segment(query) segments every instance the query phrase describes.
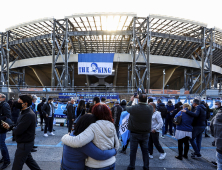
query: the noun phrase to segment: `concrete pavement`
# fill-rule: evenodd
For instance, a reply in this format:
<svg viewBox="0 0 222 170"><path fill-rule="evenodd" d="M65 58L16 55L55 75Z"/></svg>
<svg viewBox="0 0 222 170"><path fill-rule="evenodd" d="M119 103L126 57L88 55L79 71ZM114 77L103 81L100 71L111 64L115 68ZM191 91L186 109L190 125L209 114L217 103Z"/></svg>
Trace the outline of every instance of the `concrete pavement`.
<svg viewBox="0 0 222 170"><path fill-rule="evenodd" d="M189 153L189 159L187 160L180 161L174 158L178 154L177 147L177 140L172 137L168 135L164 139L160 138L161 143L163 148L167 154L165 160L159 160L159 154L156 149L154 150L153 159L150 159L150 169L153 170L213 170L217 169L210 162L215 160L215 148L211 144L214 138L207 138L203 137L202 148L201 153L203 157L197 160L191 159ZM36 132L36 136L35 145L38 146L38 151L32 154L34 158L43 170L60 170L60 163L62 155L62 146L61 137L68 132L66 127L55 126L54 129L57 130L53 133L57 134L55 136L43 137L43 133L39 127L37 128ZM129 163L129 147L126 155L118 153L117 156L116 166L116 170L126 170ZM13 163L14 155L16 148L16 142L12 142L11 138L12 134L8 132L6 141L12 163ZM142 170L143 163L142 158L141 150L139 148L137 154L136 166L136 170ZM29 168L25 165L23 169L28 170ZM12 168L12 166L6 169L8 170ZM188 151L191 153L192 150Z"/></svg>

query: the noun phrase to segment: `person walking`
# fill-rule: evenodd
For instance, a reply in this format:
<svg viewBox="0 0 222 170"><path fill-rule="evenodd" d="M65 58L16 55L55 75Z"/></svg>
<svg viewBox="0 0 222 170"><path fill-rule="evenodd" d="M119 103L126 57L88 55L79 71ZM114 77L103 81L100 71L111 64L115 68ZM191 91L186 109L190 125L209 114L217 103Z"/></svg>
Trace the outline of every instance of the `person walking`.
<svg viewBox="0 0 222 170"><path fill-rule="evenodd" d="M222 109L220 109L211 121L210 127L212 136L215 138L216 150L217 166L217 170L222 170Z"/></svg>
<svg viewBox="0 0 222 170"><path fill-rule="evenodd" d="M176 126L176 132L175 137L178 141L178 149L179 155L174 157L180 160L182 160L184 158L188 159L189 143L189 139L192 138L192 134L193 126L192 128L193 117L192 117L186 113L181 111L178 111L180 112L176 114L175 118L181 116L182 120L181 123ZM189 111L191 110L191 106L189 104L185 103L183 106L183 109ZM184 144L184 149L183 147Z"/></svg>
<svg viewBox="0 0 222 170"><path fill-rule="evenodd" d="M70 104L68 104L67 109L67 118L69 122L68 131L70 133L71 133L72 127L75 117L75 111L76 107L74 105L75 100L73 98L70 102Z"/></svg>
<svg viewBox="0 0 222 170"><path fill-rule="evenodd" d="M11 163L10 164L10 159L7 147L5 143L6 136L7 130L1 126L0 129L0 146L2 158L0 161L0 163L3 163L2 167L0 169L6 169ZM6 100L6 96L4 94L0 93L0 120L2 121L6 121L7 118L11 118L11 110L9 104L4 100Z"/></svg>
<svg viewBox="0 0 222 170"><path fill-rule="evenodd" d="M132 106L132 102L134 101L134 96L131 97L131 101L127 104L126 111L130 114L129 119L128 129L130 130L130 163L127 169L127 170L131 170L135 169L136 154L137 152L138 144L140 144L143 156L143 162L144 164L143 169L145 170L149 170L149 157L148 148L149 134L151 130L151 124L153 111L153 107L152 106L147 104L147 95L145 94L139 94L138 104Z"/></svg>
<svg viewBox="0 0 222 170"><path fill-rule="evenodd" d="M190 142L195 152L193 153L192 154L191 158L201 158L200 150L201 150L202 135L206 127L206 121L205 123L206 117L206 108L203 104L199 105L200 103L198 99L194 99L193 102L193 107L196 107L196 111L194 112L192 112L188 110L183 109L182 112L186 112L186 113L194 118L193 122L192 139L190 139Z"/></svg>
<svg viewBox="0 0 222 170"><path fill-rule="evenodd" d="M29 95L22 95L20 96L19 97L18 102L16 105L17 108L21 110L21 114L18 119L17 123L18 124L9 126L10 125L6 123L2 123L4 128L9 130L13 130L17 144L17 148L15 154L12 170L22 170L23 168L24 163L32 170L40 170L40 168L36 162L33 158L31 154L31 150L33 149L35 136L36 120L36 116L35 114L30 107L32 104L32 97Z"/></svg>
<svg viewBox="0 0 222 170"><path fill-rule="evenodd" d="M152 102L150 102L149 105L153 106L153 110L152 121L151 130L149 140L148 146L149 152L149 158L153 159L153 144L154 144L156 148L159 152L160 154L161 152L159 159L165 159L166 155L166 154L163 149L159 142L159 132L160 132L163 125L163 121L161 115L162 114L158 111L156 111L156 104Z"/></svg>
<svg viewBox="0 0 222 170"><path fill-rule="evenodd" d="M40 117L40 121L41 131L44 131L43 126L44 115L43 112L43 106L46 101L46 98L44 97L42 97L42 102L38 104L37 109L39 113Z"/></svg>
<svg viewBox="0 0 222 170"><path fill-rule="evenodd" d="M119 101L115 101L115 106L111 108L112 116L114 120L114 124L116 129L117 136L119 139L119 123L121 114L123 110L123 108L119 105Z"/></svg>
<svg viewBox="0 0 222 170"><path fill-rule="evenodd" d="M122 99L120 105L123 109L123 111L126 111L126 107L127 101L124 99Z"/></svg>
<svg viewBox="0 0 222 170"><path fill-rule="evenodd" d="M167 110L167 113L165 123L165 133L163 134L167 134L168 130L169 127L169 132L171 136L173 136L172 125L172 116L171 116L174 109L174 108L173 104L171 100L169 100L166 106Z"/></svg>
<svg viewBox="0 0 222 170"><path fill-rule="evenodd" d="M53 100L52 98L49 98L47 104L46 102L43 106L43 112L45 120L45 126L44 133L44 137L48 137L47 131L48 129L50 133L48 134L52 136L56 135L52 132L53 126L54 110L53 112L54 108L54 105L52 104Z"/></svg>
<svg viewBox="0 0 222 170"><path fill-rule="evenodd" d="M178 103L176 104L175 105L175 109L174 109L172 113L171 111L171 116L172 122L174 118L180 110L182 110L180 105ZM176 128L176 124L174 124L172 125L174 129L173 134L174 132L174 136L175 136Z"/></svg>

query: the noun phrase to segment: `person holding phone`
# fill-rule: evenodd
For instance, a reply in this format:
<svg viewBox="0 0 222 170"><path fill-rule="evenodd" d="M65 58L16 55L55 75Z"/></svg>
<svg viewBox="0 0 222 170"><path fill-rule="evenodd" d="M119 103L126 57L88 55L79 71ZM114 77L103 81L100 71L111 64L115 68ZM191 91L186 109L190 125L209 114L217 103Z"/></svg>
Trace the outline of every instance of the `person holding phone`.
<svg viewBox="0 0 222 170"><path fill-rule="evenodd" d="M14 162L13 165L12 170L22 170L25 162L30 169L40 170L40 168L36 162L33 158L31 154L31 150L33 149L35 136L36 120L36 116L35 114L30 107L32 103L32 99L30 95L22 95L20 96L19 97L18 102L16 105L17 108L21 110L21 114L18 119L16 125L9 125L8 123L4 122L3 123L3 127L8 130L13 130L13 133L15 137L15 139L17 143L17 148L15 154Z"/></svg>

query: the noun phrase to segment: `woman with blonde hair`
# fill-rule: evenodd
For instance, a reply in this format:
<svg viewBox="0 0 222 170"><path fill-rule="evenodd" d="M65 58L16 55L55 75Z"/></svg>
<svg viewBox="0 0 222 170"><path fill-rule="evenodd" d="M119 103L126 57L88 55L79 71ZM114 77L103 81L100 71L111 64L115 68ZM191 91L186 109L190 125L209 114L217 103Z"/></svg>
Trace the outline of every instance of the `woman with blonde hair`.
<svg viewBox="0 0 222 170"><path fill-rule="evenodd" d="M182 119L180 123L176 127L176 132L175 137L178 141L178 147L179 155L174 157L180 160L182 160L184 158L188 159L189 143L189 139L192 138L192 132L193 126L192 128L193 117L189 116L187 113L180 111L175 117L175 118L181 116ZM183 104L183 109L191 111L191 106L187 103ZM183 146L184 144L184 148L183 150ZM184 154L183 152L184 149Z"/></svg>

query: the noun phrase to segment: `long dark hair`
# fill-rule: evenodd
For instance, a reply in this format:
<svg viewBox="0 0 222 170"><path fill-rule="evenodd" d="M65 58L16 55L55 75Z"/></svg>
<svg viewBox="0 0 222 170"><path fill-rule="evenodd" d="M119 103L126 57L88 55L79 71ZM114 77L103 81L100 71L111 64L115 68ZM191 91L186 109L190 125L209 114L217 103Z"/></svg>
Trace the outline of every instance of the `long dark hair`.
<svg viewBox="0 0 222 170"><path fill-rule="evenodd" d="M78 105L77 110L80 111L83 109L85 109L85 101L84 100L80 100L79 104Z"/></svg>
<svg viewBox="0 0 222 170"><path fill-rule="evenodd" d="M90 114L86 114L82 116L81 116L79 120L78 121L75 126L75 130L73 134L76 136L83 132L88 126L91 126L89 125L96 122L96 117L94 115Z"/></svg>

